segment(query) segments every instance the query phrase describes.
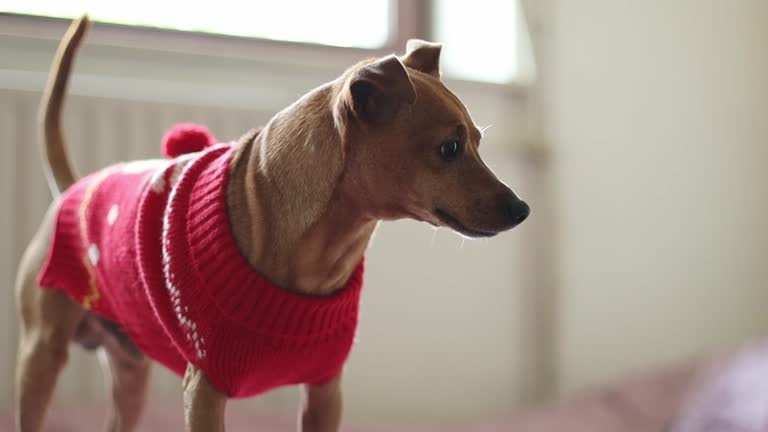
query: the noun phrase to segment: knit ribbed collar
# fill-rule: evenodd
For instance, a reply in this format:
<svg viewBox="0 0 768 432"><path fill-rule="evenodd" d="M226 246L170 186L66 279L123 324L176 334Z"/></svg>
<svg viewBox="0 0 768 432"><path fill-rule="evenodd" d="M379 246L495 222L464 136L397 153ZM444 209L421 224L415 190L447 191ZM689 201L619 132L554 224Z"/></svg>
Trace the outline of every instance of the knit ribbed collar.
<svg viewBox="0 0 768 432"><path fill-rule="evenodd" d="M226 190L236 145L228 144L214 147L204 152L186 168L170 196L167 209L170 229L167 234L172 270L177 275L184 274L189 276L177 278L180 292L198 293L208 298L224 316L253 331L287 337L315 337L332 333L337 329L356 321L363 278L364 262L360 262L344 288L329 296L313 297L296 294L275 286L261 274L252 268L238 250L229 221L226 200Z"/></svg>

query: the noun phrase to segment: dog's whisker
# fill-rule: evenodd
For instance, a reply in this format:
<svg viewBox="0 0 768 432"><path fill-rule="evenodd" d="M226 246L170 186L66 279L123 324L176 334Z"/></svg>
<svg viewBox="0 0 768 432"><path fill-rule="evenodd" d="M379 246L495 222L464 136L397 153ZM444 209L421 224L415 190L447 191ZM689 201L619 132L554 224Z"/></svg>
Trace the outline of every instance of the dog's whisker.
<svg viewBox="0 0 768 432"><path fill-rule="evenodd" d="M483 137L485 136L485 132L493 126L493 124L489 124L485 126L479 128L481 135L481 137Z"/></svg>
<svg viewBox="0 0 768 432"><path fill-rule="evenodd" d="M430 243L430 248L433 248L434 246L436 235L439 229L439 227L433 227L433 231Z"/></svg>

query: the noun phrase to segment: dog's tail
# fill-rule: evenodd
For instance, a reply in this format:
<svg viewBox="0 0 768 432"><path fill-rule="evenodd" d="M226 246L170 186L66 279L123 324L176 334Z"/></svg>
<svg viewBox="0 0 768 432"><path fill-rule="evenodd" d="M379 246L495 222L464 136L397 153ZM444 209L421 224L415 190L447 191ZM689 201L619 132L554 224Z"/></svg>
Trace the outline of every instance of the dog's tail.
<svg viewBox="0 0 768 432"><path fill-rule="evenodd" d="M46 161L44 165L50 188L54 196L58 196L64 190L76 182L77 176L67 153L61 125L61 113L70 74L76 53L89 26L89 20L87 15L83 15L71 24L59 46L49 74L49 79L40 106L39 117L40 129L42 133L41 140Z"/></svg>

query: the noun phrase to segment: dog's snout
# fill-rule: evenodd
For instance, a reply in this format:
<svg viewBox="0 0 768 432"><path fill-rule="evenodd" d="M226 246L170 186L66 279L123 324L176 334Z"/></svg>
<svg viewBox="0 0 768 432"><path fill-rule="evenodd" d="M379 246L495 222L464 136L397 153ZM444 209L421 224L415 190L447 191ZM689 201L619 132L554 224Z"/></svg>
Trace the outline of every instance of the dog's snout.
<svg viewBox="0 0 768 432"><path fill-rule="evenodd" d="M513 194L508 194L504 200L504 209L509 222L513 226L518 225L527 219L530 213L530 206L524 201L519 199Z"/></svg>

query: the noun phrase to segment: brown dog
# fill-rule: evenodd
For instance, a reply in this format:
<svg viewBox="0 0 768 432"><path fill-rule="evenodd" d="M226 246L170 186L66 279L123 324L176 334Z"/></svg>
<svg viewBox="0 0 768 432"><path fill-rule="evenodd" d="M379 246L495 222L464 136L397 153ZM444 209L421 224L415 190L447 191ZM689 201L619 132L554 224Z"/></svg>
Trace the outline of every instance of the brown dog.
<svg viewBox="0 0 768 432"><path fill-rule="evenodd" d="M529 207L498 179L481 160L477 151L481 135L461 101L440 82L439 45L415 40L408 43L406 55L363 61L344 72L338 79L322 85L273 117L261 131L246 135L237 148L228 175L226 201L231 229L238 247L249 264L277 286L306 296L328 296L341 289L360 261L379 221L411 218L438 226L446 226L468 237L488 237L516 226L528 216ZM67 361L68 345L73 339L87 346L102 346L107 353L113 377L113 411L109 430L132 431L141 412L147 387L149 362L126 336L114 330L115 325L86 310L61 290L39 288L35 279L45 261L60 201L55 199L20 263L16 287L22 326L17 369L18 427L25 432L39 431L58 376ZM55 196L77 181L66 154L59 122L67 81L75 53L88 25L86 16L72 24L57 54L42 110L45 148ZM185 414L188 431L224 431L224 412L227 396L212 386L201 369L189 363L183 381ZM321 384L307 384L300 426L305 431L338 431L341 414L340 374Z"/></svg>

